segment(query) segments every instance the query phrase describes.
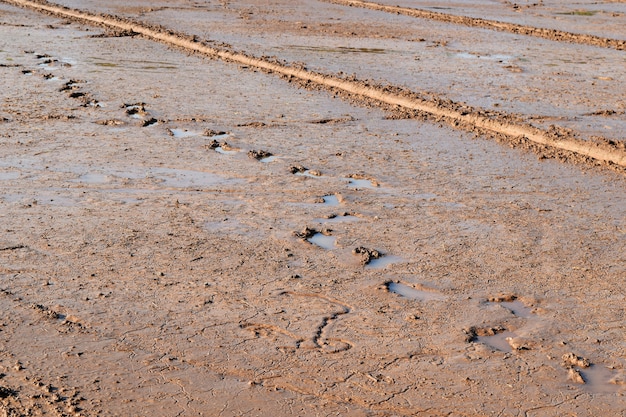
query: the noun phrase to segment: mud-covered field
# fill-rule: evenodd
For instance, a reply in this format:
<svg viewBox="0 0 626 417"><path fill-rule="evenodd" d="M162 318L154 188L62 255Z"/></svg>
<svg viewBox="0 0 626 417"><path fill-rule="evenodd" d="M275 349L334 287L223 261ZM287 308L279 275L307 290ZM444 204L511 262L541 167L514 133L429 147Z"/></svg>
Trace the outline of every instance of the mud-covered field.
<svg viewBox="0 0 626 417"><path fill-rule="evenodd" d="M626 6L623 2L385 1L74 1L48 3L0 0L0 273L0 416L487 416L622 415L626 407L625 281L626 277L626 50Z"/></svg>

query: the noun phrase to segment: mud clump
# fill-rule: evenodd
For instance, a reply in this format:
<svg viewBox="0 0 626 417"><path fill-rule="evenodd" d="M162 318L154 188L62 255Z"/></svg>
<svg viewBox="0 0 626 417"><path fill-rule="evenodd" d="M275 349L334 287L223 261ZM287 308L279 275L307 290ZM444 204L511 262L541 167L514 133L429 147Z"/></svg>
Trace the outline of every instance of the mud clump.
<svg viewBox="0 0 626 417"><path fill-rule="evenodd" d="M478 337L493 336L506 331L507 329L502 326L495 326L491 327L479 328L473 326L463 331L466 333L465 342L469 343L477 341Z"/></svg>
<svg viewBox="0 0 626 417"><path fill-rule="evenodd" d="M206 129L203 133L204 136L210 137L226 135L227 133L228 132L221 131L217 131L210 129Z"/></svg>
<svg viewBox="0 0 626 417"><path fill-rule="evenodd" d="M587 359L579 356L573 353L563 354L561 365L566 368L570 368L576 366L583 368L587 368L591 366L591 362Z"/></svg>
<svg viewBox="0 0 626 417"><path fill-rule="evenodd" d="M367 265L373 260L378 259L383 256L379 251L361 246L353 249L352 253L361 257L361 261L362 265Z"/></svg>
<svg viewBox="0 0 626 417"><path fill-rule="evenodd" d="M299 165L294 165L289 167L289 172L292 174L303 173L307 171L308 169L303 166L298 164Z"/></svg>
<svg viewBox="0 0 626 417"><path fill-rule="evenodd" d="M148 114L145 107L146 104L142 102L137 102L139 103L128 104L124 104L123 103L122 108L126 109L126 113L129 117L130 116L136 115L143 116Z"/></svg>
<svg viewBox="0 0 626 417"><path fill-rule="evenodd" d="M146 127L151 126L158 123L158 120L154 118L149 118L151 119L144 120L141 125L142 127Z"/></svg>
<svg viewBox="0 0 626 417"><path fill-rule="evenodd" d="M48 309L47 307L40 304L33 304L32 303L31 308L37 311L44 317L51 319L58 319L62 317L58 312Z"/></svg>
<svg viewBox="0 0 626 417"><path fill-rule="evenodd" d="M507 302L511 302L517 300L518 296L511 294L499 294L501 295L491 297L487 300L490 302L498 303Z"/></svg>
<svg viewBox="0 0 626 417"><path fill-rule="evenodd" d="M59 89L60 92L75 90L81 87L78 86L79 83L83 83L85 82L81 80L77 80L71 79L65 83L62 88Z"/></svg>
<svg viewBox="0 0 626 417"><path fill-rule="evenodd" d="M261 150L250 150L252 151L248 151L248 157L256 160L259 161L262 159L268 158L273 155L272 154L272 153L267 151Z"/></svg>
<svg viewBox="0 0 626 417"><path fill-rule="evenodd" d="M293 232L293 235L303 240L309 239L317 233L318 233L317 230L310 228L306 227L300 232Z"/></svg>
<svg viewBox="0 0 626 417"><path fill-rule="evenodd" d="M210 149L214 150L218 148L223 146L224 145L216 140L213 140L212 142L204 146L208 149Z"/></svg>
<svg viewBox="0 0 626 417"><path fill-rule="evenodd" d="M325 236L331 236L332 230L327 228L325 228L319 231L315 229L306 227L300 232L293 232L293 235L303 240L306 240L311 238L315 235L319 233Z"/></svg>
<svg viewBox="0 0 626 417"><path fill-rule="evenodd" d="M17 392L9 388L4 387L0 386L0 398L2 399L15 396L17 395Z"/></svg>
<svg viewBox="0 0 626 417"><path fill-rule="evenodd" d="M570 380L576 383L581 384L585 384L586 382L583 377L579 371L573 368L569 368L568 375L568 380Z"/></svg>

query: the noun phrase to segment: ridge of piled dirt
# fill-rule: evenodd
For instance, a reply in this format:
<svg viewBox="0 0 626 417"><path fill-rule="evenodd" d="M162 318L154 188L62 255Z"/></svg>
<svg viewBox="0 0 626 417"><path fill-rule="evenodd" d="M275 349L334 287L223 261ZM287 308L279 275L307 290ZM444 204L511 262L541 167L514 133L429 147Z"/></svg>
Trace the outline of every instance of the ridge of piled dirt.
<svg viewBox="0 0 626 417"><path fill-rule="evenodd" d="M337 90L353 95L424 114L444 120L461 129L473 132L486 132L505 137L513 144L526 140L545 148L580 155L577 161L589 162L593 165L599 162L626 168L626 151L622 143L616 143L608 140L586 141L557 129L547 131L522 123L516 123L512 115L491 112L487 114L481 109L460 105L449 100L420 98L417 94L390 87L384 88L373 86L359 80L342 78L310 71L301 65L293 66L264 58L253 57L243 52L238 52L223 48L213 47L195 37L164 28L109 15L99 15L58 5L45 1L13 0L3 0L8 3L37 10L59 16L128 32L140 34L150 39L197 53L275 73L290 78L294 78L306 84L312 83L322 88Z"/></svg>
<svg viewBox="0 0 626 417"><path fill-rule="evenodd" d="M542 28L487 19L456 15L419 9L396 6L388 6L373 2L368 2L357 0L321 0L329 3L357 7L420 18L462 25L470 27L476 27L517 34L536 37L554 41L575 43L619 50L626 50L626 40L622 40L609 38L586 34L575 33L554 29Z"/></svg>

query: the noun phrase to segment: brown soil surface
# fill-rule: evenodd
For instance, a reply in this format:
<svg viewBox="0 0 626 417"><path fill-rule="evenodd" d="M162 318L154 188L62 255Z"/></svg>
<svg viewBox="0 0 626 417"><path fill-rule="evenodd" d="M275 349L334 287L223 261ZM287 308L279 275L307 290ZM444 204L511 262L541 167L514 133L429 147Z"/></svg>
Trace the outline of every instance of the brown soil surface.
<svg viewBox="0 0 626 417"><path fill-rule="evenodd" d="M59 8L52 15L0 1L0 173L0 406L6 416L189 416L204 415L237 416L484 416L620 415L626 407L625 279L626 275L626 178L624 168L623 50L575 44L601 61L552 65L549 55L575 50L571 43L522 35L526 47L544 51L525 62L513 34L325 2L247 1L202 2L80 1L60 2L101 20L98 26ZM517 13L524 26L539 27L558 1L515 9L507 1L484 15L491 21L508 21ZM610 4L594 6L603 12L561 15L593 25L593 17L609 19ZM609 25L584 32L619 40ZM464 35L472 36L478 49L463 53ZM425 10L433 5L407 1L402 7ZM457 5L446 14L463 16L463 6ZM441 71L428 78L429 65L440 66ZM480 1L465 13L474 19ZM550 28L575 33L570 26Z"/></svg>

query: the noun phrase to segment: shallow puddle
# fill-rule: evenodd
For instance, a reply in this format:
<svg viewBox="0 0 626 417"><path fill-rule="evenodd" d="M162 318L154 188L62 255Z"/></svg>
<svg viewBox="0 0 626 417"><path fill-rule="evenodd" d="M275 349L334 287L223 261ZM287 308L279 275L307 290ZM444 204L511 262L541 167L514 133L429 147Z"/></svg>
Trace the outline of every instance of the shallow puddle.
<svg viewBox="0 0 626 417"><path fill-rule="evenodd" d="M277 157L273 155L268 157L260 159L260 162L265 163L269 163L273 162L277 160Z"/></svg>
<svg viewBox="0 0 626 417"><path fill-rule="evenodd" d="M372 259L364 268L371 269L381 269L386 267L392 264L404 262L404 259L398 256L389 255L387 256L383 256L377 259Z"/></svg>
<svg viewBox="0 0 626 417"><path fill-rule="evenodd" d="M390 282L387 285L388 290L393 293L397 294L403 297L415 300L424 301L440 301L446 299L445 295L432 291L420 290L401 283Z"/></svg>
<svg viewBox="0 0 626 417"><path fill-rule="evenodd" d="M525 305L519 300L507 302L500 302L499 304L504 307L510 310L514 314L519 317L524 318L528 318L534 315L532 313L532 308Z"/></svg>
<svg viewBox="0 0 626 417"><path fill-rule="evenodd" d="M300 176L304 176L308 177L317 178L321 177L321 175L318 171L314 171L312 174L311 170L306 170L303 172L298 172L294 175Z"/></svg>
<svg viewBox="0 0 626 417"><path fill-rule="evenodd" d="M322 223L331 223L352 222L361 220L359 217L351 215L340 215L330 218L320 218L313 220Z"/></svg>
<svg viewBox="0 0 626 417"><path fill-rule="evenodd" d="M600 365L593 365L588 368L581 369L580 372L585 382L583 389L587 390L594 393L614 393L620 391L620 386L610 382L616 375L616 373L607 367Z"/></svg>
<svg viewBox="0 0 626 417"><path fill-rule="evenodd" d="M82 175L75 181L82 182L92 184L101 184L109 182L110 180L109 176L102 174L93 173L89 173L87 174Z"/></svg>
<svg viewBox="0 0 626 417"><path fill-rule="evenodd" d="M324 201L323 205L324 204L330 206L338 206L339 204L339 200L337 196L335 195L328 195L322 197Z"/></svg>
<svg viewBox="0 0 626 417"><path fill-rule="evenodd" d="M476 341L484 344L496 350L504 352L512 352L512 348L506 339L510 337L513 338L517 336L515 333L509 331L505 331L491 336L480 336L476 337Z"/></svg>
<svg viewBox="0 0 626 417"><path fill-rule="evenodd" d="M0 180L12 180L20 178L21 174L18 172L2 172L4 173L0 173Z"/></svg>
<svg viewBox="0 0 626 417"><path fill-rule="evenodd" d="M349 186L356 188L373 188L377 187L372 183L372 181L367 179L363 179L345 178L349 183Z"/></svg>
<svg viewBox="0 0 626 417"><path fill-rule="evenodd" d="M197 136L199 136L203 133L199 132L192 131L185 129L168 129L175 138L183 138Z"/></svg>
<svg viewBox="0 0 626 417"><path fill-rule="evenodd" d="M328 236L321 233L317 233L311 237L306 240L320 247L327 250L331 250L336 248L335 241L336 243L336 237L332 236Z"/></svg>
<svg viewBox="0 0 626 417"><path fill-rule="evenodd" d="M227 155L231 155L236 153L239 151L233 150L225 150L221 146L214 148L215 151L221 154Z"/></svg>

